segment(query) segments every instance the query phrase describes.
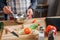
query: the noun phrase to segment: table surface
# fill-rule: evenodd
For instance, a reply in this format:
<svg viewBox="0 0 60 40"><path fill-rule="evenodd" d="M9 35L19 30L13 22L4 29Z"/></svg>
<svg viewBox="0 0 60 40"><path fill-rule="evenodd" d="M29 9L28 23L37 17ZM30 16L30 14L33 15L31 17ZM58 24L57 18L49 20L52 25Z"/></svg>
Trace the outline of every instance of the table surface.
<svg viewBox="0 0 60 40"><path fill-rule="evenodd" d="M11 33L5 34L5 29L2 36L2 40L15 40L15 39L19 39L11 34ZM22 26L15 23L14 21L4 21L5 26L12 27L12 28L17 28L16 26ZM45 25L45 21L44 20L45 18L34 18L42 21L40 21L41 25L43 25L45 27L46 25ZM57 32L57 35L56 37L55 40L58 40L60 38L60 32ZM26 26L28 24L28 25L31 24L32 21L34 19L30 20L25 23ZM44 40L47 40L47 37L46 36ZM7 23L7 24L6 23ZM8 25L7 25L8 24Z"/></svg>
<svg viewBox="0 0 60 40"><path fill-rule="evenodd" d="M28 26L29 27L32 23L33 25L32 21L35 19L38 20L36 21L41 23L39 24L45 27L45 24L44 19L46 18L35 18L30 20L29 20L24 23L24 26L27 27ZM18 29L21 25L16 24L13 20L11 21L4 21L4 23L5 27L9 27L15 29L15 28ZM3 31L2 40L16 40L17 38L17 40L19 39L10 33L6 34L5 35L5 30ZM25 38L23 36L20 38Z"/></svg>

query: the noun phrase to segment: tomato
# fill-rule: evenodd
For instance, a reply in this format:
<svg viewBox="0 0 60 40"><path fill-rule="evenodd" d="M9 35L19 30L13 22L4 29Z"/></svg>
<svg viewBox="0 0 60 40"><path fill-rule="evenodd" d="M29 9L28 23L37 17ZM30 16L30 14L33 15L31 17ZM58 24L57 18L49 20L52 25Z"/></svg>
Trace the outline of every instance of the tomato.
<svg viewBox="0 0 60 40"><path fill-rule="evenodd" d="M32 22L32 23L36 23L36 19L35 18Z"/></svg>
<svg viewBox="0 0 60 40"><path fill-rule="evenodd" d="M57 28L55 26L49 25L48 25L46 29L46 33L48 33L51 29L54 30L54 34L56 35Z"/></svg>
<svg viewBox="0 0 60 40"><path fill-rule="evenodd" d="M25 34L27 34L31 33L31 29L29 28L25 28L24 30Z"/></svg>

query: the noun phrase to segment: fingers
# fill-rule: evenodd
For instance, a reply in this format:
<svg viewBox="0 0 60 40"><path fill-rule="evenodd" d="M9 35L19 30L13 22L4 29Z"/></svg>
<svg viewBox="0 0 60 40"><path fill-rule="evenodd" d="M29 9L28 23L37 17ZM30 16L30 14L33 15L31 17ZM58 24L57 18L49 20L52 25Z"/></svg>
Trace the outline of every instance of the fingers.
<svg viewBox="0 0 60 40"><path fill-rule="evenodd" d="M6 5L3 9L3 10L5 14L9 14L13 13L9 7L7 6Z"/></svg>
<svg viewBox="0 0 60 40"><path fill-rule="evenodd" d="M10 32L15 31L13 29L8 27L4 27L4 29L9 31Z"/></svg>

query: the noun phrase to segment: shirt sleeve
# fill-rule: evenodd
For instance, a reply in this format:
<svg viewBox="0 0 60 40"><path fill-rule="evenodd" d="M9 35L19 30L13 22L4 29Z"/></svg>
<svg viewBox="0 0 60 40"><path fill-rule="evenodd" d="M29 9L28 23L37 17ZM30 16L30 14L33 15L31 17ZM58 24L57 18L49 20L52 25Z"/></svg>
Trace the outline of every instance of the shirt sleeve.
<svg viewBox="0 0 60 40"><path fill-rule="evenodd" d="M2 7L6 6L5 1L4 0L0 0L0 8L4 8Z"/></svg>
<svg viewBox="0 0 60 40"><path fill-rule="evenodd" d="M0 8L2 8L6 5L4 3L0 3Z"/></svg>
<svg viewBox="0 0 60 40"><path fill-rule="evenodd" d="M32 8L33 10L36 9L37 4L37 0L31 0L31 6L28 8Z"/></svg>

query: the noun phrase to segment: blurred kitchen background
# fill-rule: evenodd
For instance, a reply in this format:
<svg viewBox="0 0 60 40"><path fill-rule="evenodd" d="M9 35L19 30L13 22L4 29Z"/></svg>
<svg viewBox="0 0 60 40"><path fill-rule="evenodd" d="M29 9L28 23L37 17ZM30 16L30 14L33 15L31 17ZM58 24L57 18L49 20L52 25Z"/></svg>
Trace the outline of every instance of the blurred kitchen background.
<svg viewBox="0 0 60 40"><path fill-rule="evenodd" d="M45 17L56 16L60 16L60 7L59 9L60 5L60 0L37 0L37 2L38 4L36 9L35 10L34 17L36 18ZM9 17L3 13L2 12L0 8L0 20L8 20ZM11 19L13 19L12 17Z"/></svg>

